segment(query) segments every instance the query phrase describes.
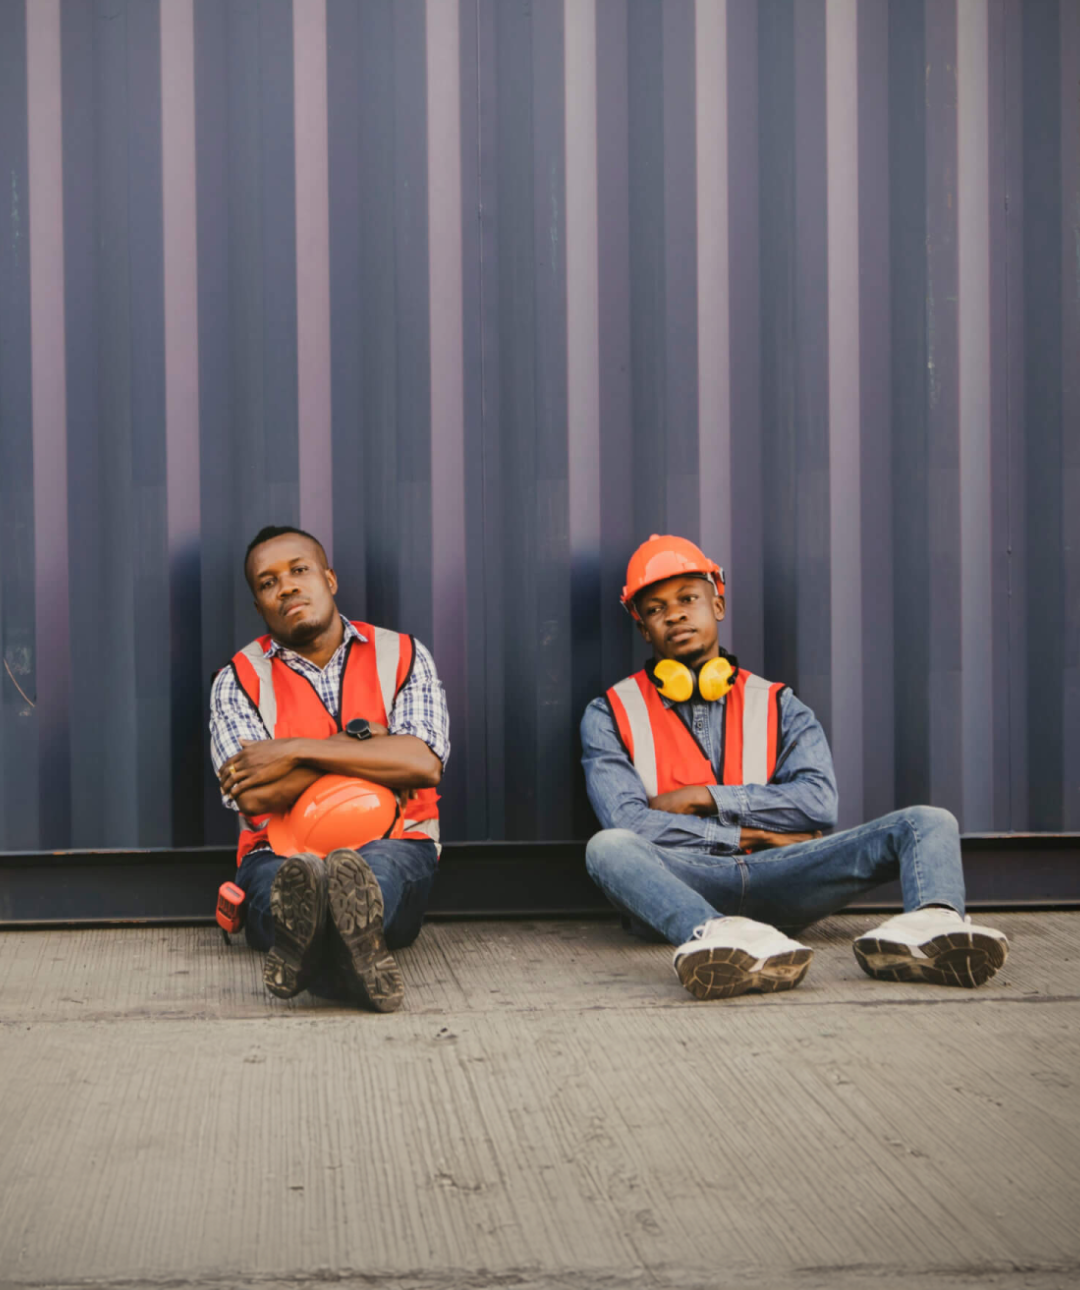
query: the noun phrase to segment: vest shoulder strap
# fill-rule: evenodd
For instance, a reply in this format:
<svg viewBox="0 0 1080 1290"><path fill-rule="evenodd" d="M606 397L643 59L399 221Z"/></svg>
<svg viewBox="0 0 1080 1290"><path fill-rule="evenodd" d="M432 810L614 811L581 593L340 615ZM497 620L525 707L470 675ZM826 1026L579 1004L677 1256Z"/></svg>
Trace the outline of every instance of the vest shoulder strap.
<svg viewBox="0 0 1080 1290"><path fill-rule="evenodd" d="M656 796L659 790L655 744L651 721L645 698L636 678L640 673L623 679L607 691L607 697L613 713L620 736L629 756L643 783L648 797Z"/></svg>
<svg viewBox="0 0 1080 1290"><path fill-rule="evenodd" d="M779 698L786 685L768 681L741 668L739 674L726 700L724 731L724 747L720 780L725 785L768 784L776 768L779 740Z"/></svg>
<svg viewBox="0 0 1080 1290"><path fill-rule="evenodd" d="M364 623L357 622L353 624L374 646L378 684L386 715L388 720L397 696L411 672L413 655L412 637L392 630Z"/></svg>
<svg viewBox="0 0 1080 1290"><path fill-rule="evenodd" d="M233 657L232 664L241 688L258 711L270 738L274 737L277 720L277 705L272 676L272 660L266 656L262 640L255 640L246 646Z"/></svg>

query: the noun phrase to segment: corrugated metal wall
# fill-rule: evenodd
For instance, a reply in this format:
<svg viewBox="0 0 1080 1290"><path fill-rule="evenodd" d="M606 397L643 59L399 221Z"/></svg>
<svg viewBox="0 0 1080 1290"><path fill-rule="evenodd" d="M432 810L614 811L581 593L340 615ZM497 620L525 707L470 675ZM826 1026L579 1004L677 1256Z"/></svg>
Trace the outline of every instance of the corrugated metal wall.
<svg viewBox="0 0 1080 1290"><path fill-rule="evenodd" d="M916 800L950 806L968 830L1080 827L1080 5L1062 0L161 0L0 0L0 634L0 848L193 844L230 836L207 771L206 704L211 673L259 629L239 565L248 538L264 522L297 522L321 535L340 575L344 610L415 633L432 646L451 698L454 750L445 786L445 831L451 838L565 838L591 830L577 762L576 723L585 703L641 657L617 599L629 550L653 530L696 537L730 572L725 643L756 671L794 684L831 732L846 824Z"/></svg>

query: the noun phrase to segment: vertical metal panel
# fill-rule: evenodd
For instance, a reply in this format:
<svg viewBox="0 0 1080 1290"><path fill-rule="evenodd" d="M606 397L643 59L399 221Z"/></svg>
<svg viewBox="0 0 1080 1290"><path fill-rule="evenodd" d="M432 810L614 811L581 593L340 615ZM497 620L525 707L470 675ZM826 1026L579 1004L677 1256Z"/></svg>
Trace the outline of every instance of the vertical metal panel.
<svg viewBox="0 0 1080 1290"><path fill-rule="evenodd" d="M211 673L260 628L241 569L244 546L262 523L304 523L332 551L344 611L414 633L433 649L450 692L454 750L443 788L447 837L523 839L585 834L591 826L577 761L576 727L585 702L641 659L642 645L617 603L629 551L653 530L699 537L729 571L726 641L750 668L795 685L834 737L845 823L921 799L952 807L968 829L1076 826L1080 813L1080 633L1076 526L1080 509L1077 84L1080 26L1075 5L903 0L317 0L19 0L0 6L0 141L6 194L0 255L0 847L224 842L232 831L209 774L204 723Z"/></svg>
<svg viewBox="0 0 1080 1290"><path fill-rule="evenodd" d="M732 490L731 549L724 562L728 576L728 611L733 652L750 665L752 659L762 671L765 657L764 508L766 489L762 471L762 233L760 221L759 94L758 11L754 0L728 0L728 162L731 349L729 359L731 418L735 440L731 453Z"/></svg>
<svg viewBox="0 0 1080 1290"><path fill-rule="evenodd" d="M695 53L698 289L697 352L700 513L699 538L703 549L723 553L723 560L729 560L732 540L731 331L728 197L728 169L727 0L696 0ZM730 618L721 625L721 643L731 649Z"/></svg>
<svg viewBox="0 0 1080 1290"><path fill-rule="evenodd" d="M1080 134L1080 8L1066 0L1060 0L1061 228L1063 257L1062 324L1063 379L1062 402L1062 460L1061 493L1062 515L1063 696L1062 709L1063 751L1061 770L1062 803L1061 826L1067 830L1080 830L1080 508L1074 503L1080 494L1080 362L1075 360L1080 353L1080 148L1076 147Z"/></svg>
<svg viewBox="0 0 1080 1290"><path fill-rule="evenodd" d="M860 423L859 445L862 627L860 645L863 680L863 814L870 819L891 810L896 801L894 576L904 576L903 561L894 567L892 468L892 335L890 157L889 8L886 0L858 5L858 200ZM838 496L832 505L844 504Z"/></svg>
<svg viewBox="0 0 1080 1290"><path fill-rule="evenodd" d="M35 664L35 505L27 482L34 477L33 380L37 376L42 400L38 405L43 440L51 430L53 443L63 443L63 412L56 404L56 391L62 400L63 381L48 382L49 364L43 352L50 338L55 343L62 334L62 261L39 263L35 297L31 285L30 202L56 200L59 165L59 25L56 5L39 7L30 31L23 6L0 7L0 175L5 176L0 257L0 837L35 839L39 829L37 811L26 807L38 801L38 722L34 696L41 663ZM43 219L44 235L32 249L40 256L59 247L61 227L58 216ZM54 538L47 549L54 572L66 572L66 548ZM28 135L34 129L38 166L30 171ZM64 732L62 713L48 703L56 728ZM66 519L66 500L62 495L55 510L58 520ZM28 100L29 79L36 72L34 107ZM39 363L34 370L32 334L39 339ZM55 632L61 625L44 614L46 625ZM57 676L46 673L45 683L54 686ZM62 450L52 460L67 463Z"/></svg>
<svg viewBox="0 0 1080 1290"><path fill-rule="evenodd" d="M567 420L572 652L571 661L571 721L601 689L601 591L600 568L601 516L599 255L597 89L597 16L595 0L564 0L566 197ZM582 776L575 779L574 822L577 828L588 827L589 813Z"/></svg>
<svg viewBox="0 0 1080 1290"><path fill-rule="evenodd" d="M1061 41L1059 5L1024 5L1022 23L1025 144L1023 163L1024 213L1024 256L1025 474L1026 535L1029 558L1025 606L1028 629L1027 706L1030 824L1035 830L1058 827L1062 806L1063 696L1061 687L1065 641L1063 627L1062 479L1064 432L1062 417L1063 364L1062 329L1063 257L1061 175Z"/></svg>
<svg viewBox="0 0 1080 1290"><path fill-rule="evenodd" d="M330 365L333 473L333 523L330 534L335 568L342 583L363 604L366 598L365 516L359 493L364 479L361 426L362 360L360 296L358 290L361 272L361 145L360 9L354 0L327 0L328 207L330 278ZM363 188L376 188L378 177L370 169ZM369 227L367 237L375 240Z"/></svg>
<svg viewBox="0 0 1080 1290"><path fill-rule="evenodd" d="M601 685L606 686L626 675L630 668L633 632L623 615L610 612L625 582L626 552L642 539L633 506L633 455L628 449L631 431L631 385L629 153L628 104L629 91L628 6L620 0L597 0L597 164L599 241L598 262L600 381L600 567Z"/></svg>
<svg viewBox="0 0 1080 1290"><path fill-rule="evenodd" d="M469 713L468 616L461 612L469 591L466 554L466 480L462 327L463 307L463 248L462 235L460 23L456 6L427 0L427 89L429 266L431 305L431 475L436 484L432 489L432 644L446 691L457 760L467 766L473 759ZM468 821L462 792L444 798L441 814L448 835L466 836Z"/></svg>
<svg viewBox="0 0 1080 1290"><path fill-rule="evenodd" d="M960 489L961 554L960 579L962 646L961 672L962 694L961 765L964 811L968 818L992 819L993 759L992 707L985 698L993 689L991 454L990 163L988 67L988 5L981 0L957 7L959 335Z"/></svg>
<svg viewBox="0 0 1080 1290"><path fill-rule="evenodd" d="M927 208L925 7L889 0L889 130L891 370L892 528L895 651L893 697L896 725L896 794L899 801L926 801L930 792L929 708L925 698L930 676L928 432L926 212Z"/></svg>
<svg viewBox="0 0 1080 1290"><path fill-rule="evenodd" d="M925 42L930 54L926 76L926 366L927 372L926 437L929 617L929 685L924 689L929 740L929 800L962 815L960 649L961 607L959 569L961 546L959 472L957 303L958 297L956 232L957 184L956 3L932 0L926 5Z"/></svg>
<svg viewBox="0 0 1080 1290"><path fill-rule="evenodd" d="M192 694L202 693L201 538L199 411L198 280L191 267L198 263L197 238L194 33L193 0L171 0L161 7L161 78L164 286L165 403L167 467L166 498L170 590L171 788L174 843L193 846L201 840L203 809L203 714L191 701Z"/></svg>
<svg viewBox="0 0 1080 1290"><path fill-rule="evenodd" d="M33 417L33 488L24 490L33 497L34 585L34 645L31 663L24 674L35 678L36 772L16 770L9 781L12 791L27 790L19 812L45 845L61 845L71 827L72 751L69 699L71 688L71 626L69 546L71 493L69 399L66 377L65 268L63 177L64 142L61 101L61 22L57 5L47 4L27 10L29 190L33 224L30 239L31 333ZM30 609L31 596L11 607L16 625ZM20 753L30 760L35 752L33 735L22 735Z"/></svg>
<svg viewBox="0 0 1080 1290"><path fill-rule="evenodd" d="M991 454L992 600L995 631L994 678L995 828L1024 827L1027 820L1026 687L1014 682L1026 669L1026 617L1023 605L1026 555L1023 528L1024 363L1023 358L1023 127L1020 5L1011 0L992 0L988 16L988 65L990 93L991 191L995 197L990 206L991 380Z"/></svg>
<svg viewBox="0 0 1080 1290"><path fill-rule="evenodd" d="M299 510L301 527L324 534L324 547L333 561L331 384L330 377L329 230L327 59L326 0L294 0L294 111L295 115L297 334L299 465Z"/></svg>
<svg viewBox="0 0 1080 1290"><path fill-rule="evenodd" d="M827 217L828 239L828 449L831 719L831 744L837 775L845 781L846 793L840 804L840 825L861 822L863 809L862 537L859 513L848 500L861 494L860 412L859 283L858 16L855 0L826 0Z"/></svg>
<svg viewBox="0 0 1080 1290"><path fill-rule="evenodd" d="M502 757L495 741L501 729L488 699L495 674L501 673L499 656L489 652L487 573L489 559L485 442L491 410L486 403L486 348L491 322L484 310L482 234L491 217L491 169L487 149L491 118L485 118L480 69L482 55L477 5L463 0L458 7L459 25L461 142L462 348L463 352L465 559L463 577L467 590L458 610L464 620L468 675L464 730L451 729L453 772L447 776L447 798L455 785L465 823L462 837L502 836L494 810L502 775Z"/></svg>

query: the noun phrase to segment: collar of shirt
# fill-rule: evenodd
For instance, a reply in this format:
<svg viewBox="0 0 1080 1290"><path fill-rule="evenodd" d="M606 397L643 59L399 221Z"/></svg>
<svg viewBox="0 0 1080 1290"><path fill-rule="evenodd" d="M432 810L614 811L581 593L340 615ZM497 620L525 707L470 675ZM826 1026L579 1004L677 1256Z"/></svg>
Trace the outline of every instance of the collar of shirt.
<svg viewBox="0 0 1080 1290"><path fill-rule="evenodd" d="M343 640L327 664L328 668L339 655L351 638L363 643L367 643L367 639L344 615L340 615L344 630ZM309 663L303 656L276 641L271 638L271 642L265 651L265 657L270 658L281 656L284 662L289 658Z"/></svg>
<svg viewBox="0 0 1080 1290"><path fill-rule="evenodd" d="M702 706L709 710L714 710L722 713L727 699L723 697L711 703L696 697L679 703L661 694L661 700L666 709L675 708L680 711L691 712L695 706Z"/></svg>

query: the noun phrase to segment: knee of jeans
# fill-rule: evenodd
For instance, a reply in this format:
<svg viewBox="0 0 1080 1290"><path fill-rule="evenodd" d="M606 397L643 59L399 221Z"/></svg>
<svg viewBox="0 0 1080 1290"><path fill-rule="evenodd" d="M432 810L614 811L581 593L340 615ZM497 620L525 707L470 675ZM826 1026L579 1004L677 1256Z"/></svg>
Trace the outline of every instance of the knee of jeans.
<svg viewBox="0 0 1080 1290"><path fill-rule="evenodd" d="M586 847L586 867L589 874L595 878L599 873L616 867L630 845L637 841L637 835L630 830L614 828L600 831L589 840Z"/></svg>
<svg viewBox="0 0 1080 1290"><path fill-rule="evenodd" d="M920 805L910 808L904 813L919 836L924 838L936 832L946 832L958 836L959 828L957 818L947 809L924 805Z"/></svg>

